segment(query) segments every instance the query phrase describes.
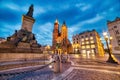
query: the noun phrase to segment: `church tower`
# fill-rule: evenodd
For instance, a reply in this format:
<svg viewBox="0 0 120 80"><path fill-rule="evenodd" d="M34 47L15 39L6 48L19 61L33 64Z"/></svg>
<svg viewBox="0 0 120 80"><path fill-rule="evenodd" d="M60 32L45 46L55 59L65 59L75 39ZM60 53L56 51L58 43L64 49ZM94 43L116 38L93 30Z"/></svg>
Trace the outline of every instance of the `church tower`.
<svg viewBox="0 0 120 80"><path fill-rule="evenodd" d="M57 19L56 20L54 24L53 35L52 45L54 49L55 49L57 41L57 39L59 35L59 23Z"/></svg>
<svg viewBox="0 0 120 80"><path fill-rule="evenodd" d="M67 51L68 39L68 32L67 27L65 21L64 21L61 28L61 37L62 41L63 51L66 52Z"/></svg>
<svg viewBox="0 0 120 80"><path fill-rule="evenodd" d="M54 24L53 34L52 45L53 51L59 53L59 54L64 53L62 54L66 53L64 54L71 53L69 52L73 50L71 49L72 47L72 46L68 38L68 31L65 21L63 23L61 27L60 28L60 32L59 29L59 23L57 19L56 20Z"/></svg>

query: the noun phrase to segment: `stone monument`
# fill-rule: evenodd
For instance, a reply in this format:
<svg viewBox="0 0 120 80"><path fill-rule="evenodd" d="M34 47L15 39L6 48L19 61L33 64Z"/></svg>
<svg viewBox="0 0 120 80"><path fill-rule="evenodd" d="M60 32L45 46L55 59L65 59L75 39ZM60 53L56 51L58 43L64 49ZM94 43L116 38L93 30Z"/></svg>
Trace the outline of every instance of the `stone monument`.
<svg viewBox="0 0 120 80"><path fill-rule="evenodd" d="M26 48L29 49L28 51L32 49L32 50L37 48L41 48L40 47L36 40L35 36L36 35L32 33L32 28L35 21L34 17L33 19L33 14L34 8L32 4L29 8L28 12L27 13L27 14L22 16L22 25L21 29L17 31L16 29L15 32L12 36L7 37L7 41L1 44L0 43L0 48L15 48L15 50L18 49L22 48L24 50L20 50L24 52L24 51ZM14 50L13 51L14 53Z"/></svg>
<svg viewBox="0 0 120 80"><path fill-rule="evenodd" d="M22 18L22 29L26 30L30 32L32 32L32 27L35 21L34 17L33 19L33 14L34 8L33 10L33 6L32 4L29 8L29 10L26 15L23 15Z"/></svg>

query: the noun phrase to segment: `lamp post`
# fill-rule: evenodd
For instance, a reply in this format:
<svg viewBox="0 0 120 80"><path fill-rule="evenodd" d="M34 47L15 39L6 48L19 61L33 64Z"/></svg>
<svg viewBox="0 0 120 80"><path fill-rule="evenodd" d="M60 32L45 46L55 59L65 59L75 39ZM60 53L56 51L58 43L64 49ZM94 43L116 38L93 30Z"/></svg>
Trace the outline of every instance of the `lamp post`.
<svg viewBox="0 0 120 80"><path fill-rule="evenodd" d="M110 50L108 41L110 40L110 39L107 34L107 32L104 32L103 35L106 42L107 47L108 51L109 57L107 61L107 62L111 63L118 64L113 58L111 53L112 53Z"/></svg>

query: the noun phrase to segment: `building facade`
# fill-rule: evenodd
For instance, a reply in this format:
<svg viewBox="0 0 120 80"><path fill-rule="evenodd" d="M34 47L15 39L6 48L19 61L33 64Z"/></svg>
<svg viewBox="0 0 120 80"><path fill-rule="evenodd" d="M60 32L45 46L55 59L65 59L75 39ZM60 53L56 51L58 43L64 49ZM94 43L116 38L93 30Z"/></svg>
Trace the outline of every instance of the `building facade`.
<svg viewBox="0 0 120 80"><path fill-rule="evenodd" d="M114 54L120 54L120 18L117 17L114 21L109 21L107 22L108 30L110 35L113 39L112 38L111 43L112 47L111 45L112 51Z"/></svg>
<svg viewBox="0 0 120 80"><path fill-rule="evenodd" d="M79 53L83 55L84 56L89 57L87 58L94 56L104 56L104 51L103 44L101 42L99 34L95 31L97 30L93 30L91 31L86 31L79 34L73 35L72 39L73 41L73 52L75 53Z"/></svg>
<svg viewBox="0 0 120 80"><path fill-rule="evenodd" d="M70 51L70 49L72 46L69 40L68 39L68 29L65 22L64 21L60 29L59 28L59 23L57 19L56 20L54 24L53 34L52 45L53 50L58 52L59 53L69 53Z"/></svg>

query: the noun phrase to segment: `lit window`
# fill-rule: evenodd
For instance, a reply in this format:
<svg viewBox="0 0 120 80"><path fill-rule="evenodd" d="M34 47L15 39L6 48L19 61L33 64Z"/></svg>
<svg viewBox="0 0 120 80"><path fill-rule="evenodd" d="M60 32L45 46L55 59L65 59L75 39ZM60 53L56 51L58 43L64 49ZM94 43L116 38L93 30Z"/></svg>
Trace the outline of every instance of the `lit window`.
<svg viewBox="0 0 120 80"><path fill-rule="evenodd" d="M89 41L92 43L94 43L94 41Z"/></svg>
<svg viewBox="0 0 120 80"><path fill-rule="evenodd" d="M84 41L84 39L80 40L83 41Z"/></svg>
<svg viewBox="0 0 120 80"><path fill-rule="evenodd" d="M86 46L82 46L82 49L86 48L84 47Z"/></svg>
<svg viewBox="0 0 120 80"><path fill-rule="evenodd" d="M91 45L91 48L95 48L95 45Z"/></svg>
<svg viewBox="0 0 120 80"><path fill-rule="evenodd" d="M93 37L90 37L90 39L93 39Z"/></svg>
<svg viewBox="0 0 120 80"><path fill-rule="evenodd" d="M86 48L90 48L89 44L88 46L87 44Z"/></svg>
<svg viewBox="0 0 120 80"><path fill-rule="evenodd" d="M92 53L94 53L94 50L91 50Z"/></svg>
<svg viewBox="0 0 120 80"><path fill-rule="evenodd" d="M84 42L81 43L84 44Z"/></svg>
<svg viewBox="0 0 120 80"><path fill-rule="evenodd" d="M86 43L87 44L89 44L88 40Z"/></svg>
<svg viewBox="0 0 120 80"><path fill-rule="evenodd" d="M86 50L82 50L82 53L86 53Z"/></svg>
<svg viewBox="0 0 120 80"><path fill-rule="evenodd" d="M88 40L88 38L85 39Z"/></svg>

